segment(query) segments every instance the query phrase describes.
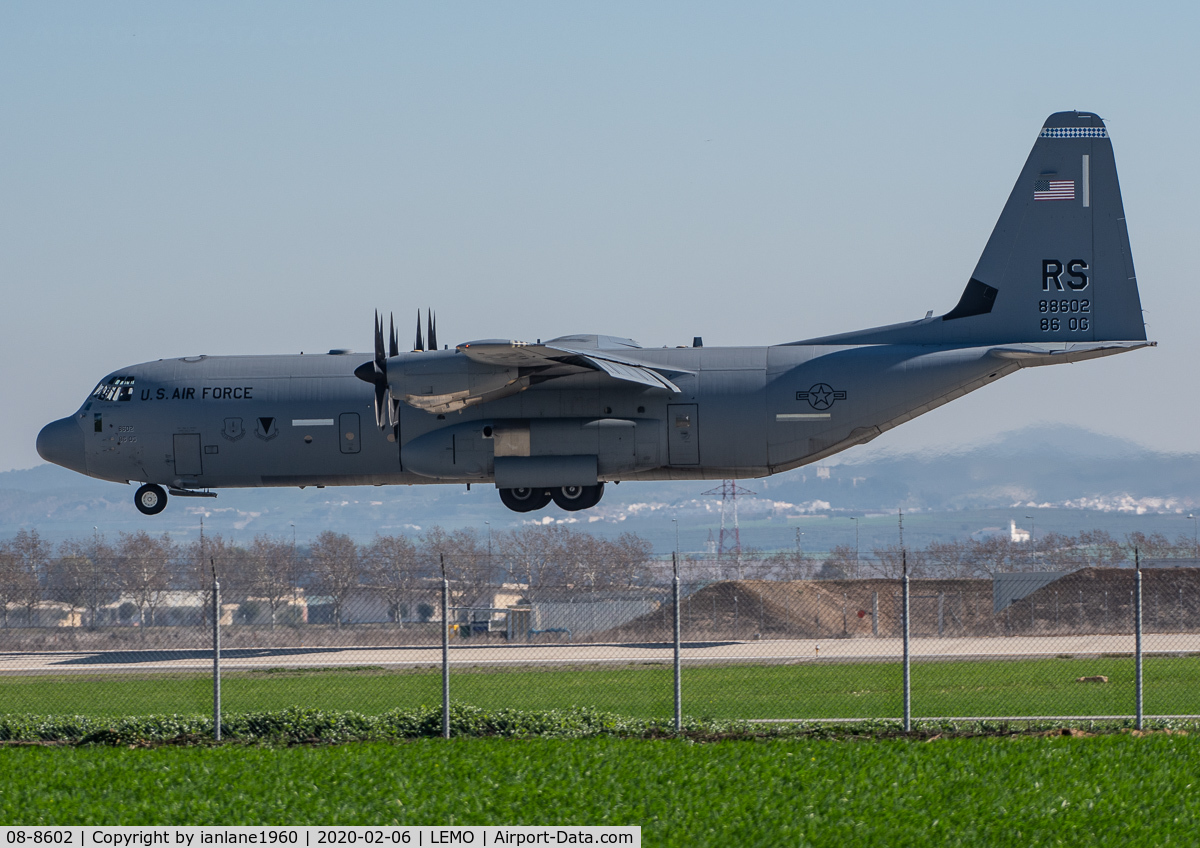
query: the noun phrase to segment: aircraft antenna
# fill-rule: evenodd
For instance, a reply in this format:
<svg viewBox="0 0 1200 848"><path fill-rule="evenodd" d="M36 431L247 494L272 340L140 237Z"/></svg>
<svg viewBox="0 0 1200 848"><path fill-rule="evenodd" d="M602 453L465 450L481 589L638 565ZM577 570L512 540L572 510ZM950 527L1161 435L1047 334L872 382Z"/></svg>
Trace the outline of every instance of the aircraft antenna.
<svg viewBox="0 0 1200 848"><path fill-rule="evenodd" d="M702 493L704 495L721 495L721 521L717 551L718 567L723 559L733 559L738 580L742 579L743 573L737 500L738 495L753 495L757 493L736 485L736 480L723 480L721 486ZM728 521L731 512L732 522ZM726 525L731 524L731 529Z"/></svg>

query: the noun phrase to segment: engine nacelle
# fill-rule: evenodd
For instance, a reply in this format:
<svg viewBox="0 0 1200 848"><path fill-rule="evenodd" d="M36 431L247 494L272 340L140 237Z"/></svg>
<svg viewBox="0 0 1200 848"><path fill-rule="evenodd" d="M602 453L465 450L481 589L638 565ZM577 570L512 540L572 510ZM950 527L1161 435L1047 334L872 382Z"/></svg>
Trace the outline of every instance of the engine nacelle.
<svg viewBox="0 0 1200 848"><path fill-rule="evenodd" d="M518 367L506 367L477 362L455 352L438 351L416 356L411 355L388 360L389 390L393 397L423 411L442 414L460 411L468 407L514 394L530 386L529 376L522 376Z"/></svg>

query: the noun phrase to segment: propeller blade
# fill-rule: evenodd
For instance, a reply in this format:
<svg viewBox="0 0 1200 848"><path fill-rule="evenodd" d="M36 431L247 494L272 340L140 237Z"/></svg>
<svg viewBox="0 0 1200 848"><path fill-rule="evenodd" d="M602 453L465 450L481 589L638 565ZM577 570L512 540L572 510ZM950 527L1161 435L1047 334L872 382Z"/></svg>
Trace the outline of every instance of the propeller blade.
<svg viewBox="0 0 1200 848"><path fill-rule="evenodd" d="M416 328L416 334L413 351L424 351L424 344L422 336L422 330L419 311L418 309Z"/></svg>
<svg viewBox="0 0 1200 848"><path fill-rule="evenodd" d="M436 318L430 309L428 312L428 332L429 348L432 352L438 350L436 338Z"/></svg>
<svg viewBox="0 0 1200 848"><path fill-rule="evenodd" d="M382 430L385 425L385 405L388 401L389 393L387 374L387 358L385 353L382 318L376 309L374 324L374 357L372 361L365 362L353 371L355 376L364 381L372 383L374 388L374 407L376 423ZM393 328L393 348L395 346Z"/></svg>
<svg viewBox="0 0 1200 848"><path fill-rule="evenodd" d="M381 431L385 426L385 404L387 401L388 388L385 380L377 380L374 386L374 393L376 422Z"/></svg>
<svg viewBox="0 0 1200 848"><path fill-rule="evenodd" d="M387 372L389 358L399 356L399 347L393 314L389 315L388 335L385 343L384 328L381 314L376 309L374 319L374 357L372 361L364 362L354 370L355 377L374 385L374 407L376 422L380 429L390 426L398 432L400 420L400 401L391 394ZM416 339L414 350L424 351L420 315L418 310ZM430 328L431 337L435 333L432 322Z"/></svg>

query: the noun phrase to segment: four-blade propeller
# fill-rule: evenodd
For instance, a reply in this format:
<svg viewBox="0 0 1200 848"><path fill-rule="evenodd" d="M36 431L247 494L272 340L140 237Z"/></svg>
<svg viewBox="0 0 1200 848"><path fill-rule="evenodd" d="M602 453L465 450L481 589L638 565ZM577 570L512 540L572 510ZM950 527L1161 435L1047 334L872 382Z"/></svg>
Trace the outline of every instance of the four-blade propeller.
<svg viewBox="0 0 1200 848"><path fill-rule="evenodd" d="M387 371L388 360L399 356L399 345L393 315L389 315L389 331L385 349L382 317L376 309L374 323L374 358L355 369L354 373L359 379L374 385L374 406L377 426L382 430L389 426L394 428L398 425L400 401L391 395ZM430 351L437 350L436 335L436 319L431 310L427 311L427 332ZM425 351L425 344L422 334L421 317L418 310L414 352Z"/></svg>

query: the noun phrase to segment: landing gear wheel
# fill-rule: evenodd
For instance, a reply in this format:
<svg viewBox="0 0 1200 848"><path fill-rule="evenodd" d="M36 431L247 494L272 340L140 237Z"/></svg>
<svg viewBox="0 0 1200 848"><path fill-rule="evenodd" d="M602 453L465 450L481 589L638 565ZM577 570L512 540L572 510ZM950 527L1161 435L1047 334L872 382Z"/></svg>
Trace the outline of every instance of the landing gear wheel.
<svg viewBox="0 0 1200 848"><path fill-rule="evenodd" d="M550 492L543 488L527 488L502 488L498 490L502 503L511 510L518 512L532 512L543 508L550 502L551 498Z"/></svg>
<svg viewBox="0 0 1200 848"><path fill-rule="evenodd" d="M134 500L136 508L144 515L155 515L163 511L167 504L167 494L160 486L153 484L145 484L136 491Z"/></svg>
<svg viewBox="0 0 1200 848"><path fill-rule="evenodd" d="M564 486L553 490L553 499L558 507L568 511L577 511L591 508L598 504L602 497L604 488L603 482L593 486Z"/></svg>

